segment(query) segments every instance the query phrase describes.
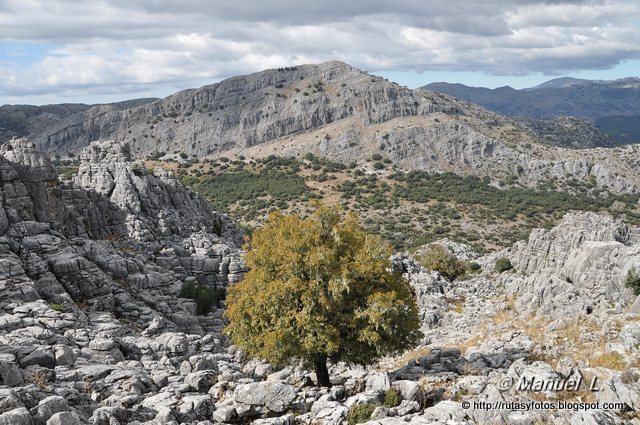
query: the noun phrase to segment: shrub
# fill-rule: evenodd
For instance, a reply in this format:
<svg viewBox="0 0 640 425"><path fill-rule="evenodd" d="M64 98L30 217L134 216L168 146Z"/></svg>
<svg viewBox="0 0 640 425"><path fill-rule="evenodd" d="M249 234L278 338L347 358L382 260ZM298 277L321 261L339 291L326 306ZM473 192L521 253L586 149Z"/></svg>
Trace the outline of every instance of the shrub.
<svg viewBox="0 0 640 425"><path fill-rule="evenodd" d="M496 260L495 266L495 270L499 273L501 273L505 271L510 270L514 267L513 266L508 258L504 257L501 257Z"/></svg>
<svg viewBox="0 0 640 425"><path fill-rule="evenodd" d="M625 280L625 286L633 289L636 295L640 295L640 276L637 272L634 266L628 272L626 277Z"/></svg>
<svg viewBox="0 0 640 425"><path fill-rule="evenodd" d="M384 164L380 162L376 162L373 164L373 168L377 170L385 169L384 168Z"/></svg>
<svg viewBox="0 0 640 425"><path fill-rule="evenodd" d="M401 397L399 391L392 387L385 392L384 406L391 408L391 407L395 407L399 405L401 401Z"/></svg>
<svg viewBox="0 0 640 425"><path fill-rule="evenodd" d="M49 306L54 310L63 313L66 311L64 307L61 304L53 303Z"/></svg>
<svg viewBox="0 0 640 425"><path fill-rule="evenodd" d="M379 161L383 159L382 155L378 153L374 153L371 158L375 161Z"/></svg>
<svg viewBox="0 0 640 425"><path fill-rule="evenodd" d="M373 412L377 406L372 403L366 403L362 404L355 405L351 408L347 417L347 421L349 425L352 425L362 423L369 421Z"/></svg>
<svg viewBox="0 0 640 425"><path fill-rule="evenodd" d="M473 272L477 272L480 271L481 267L477 262L471 262L469 265L469 270Z"/></svg>
<svg viewBox="0 0 640 425"><path fill-rule="evenodd" d="M136 176L140 177L141 176L144 174L143 168L138 164L134 164L131 169L132 173Z"/></svg>
<svg viewBox="0 0 640 425"><path fill-rule="evenodd" d="M212 311L213 307L218 308L222 290L218 290L206 285L191 283L192 282L184 284L181 290L180 297L187 298L194 300L196 302L198 315L204 315Z"/></svg>
<svg viewBox="0 0 640 425"><path fill-rule="evenodd" d="M421 258L422 265L431 270L437 271L446 278L451 281L453 281L464 274L466 270L466 266L465 263L457 259L455 255L440 245L436 244L431 244Z"/></svg>

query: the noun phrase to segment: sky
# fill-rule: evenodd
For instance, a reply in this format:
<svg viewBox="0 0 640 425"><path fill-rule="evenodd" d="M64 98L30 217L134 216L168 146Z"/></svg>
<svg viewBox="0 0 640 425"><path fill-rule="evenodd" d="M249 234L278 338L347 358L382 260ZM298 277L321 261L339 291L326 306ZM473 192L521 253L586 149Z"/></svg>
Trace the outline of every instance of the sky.
<svg viewBox="0 0 640 425"><path fill-rule="evenodd" d="M164 97L179 90L213 83L228 77L283 66L339 60L412 88L439 81L456 82L474 86L527 88L560 76L604 80L640 75L640 0L326 0L322 1L280 0L0 0L0 104L103 103L143 97Z"/></svg>

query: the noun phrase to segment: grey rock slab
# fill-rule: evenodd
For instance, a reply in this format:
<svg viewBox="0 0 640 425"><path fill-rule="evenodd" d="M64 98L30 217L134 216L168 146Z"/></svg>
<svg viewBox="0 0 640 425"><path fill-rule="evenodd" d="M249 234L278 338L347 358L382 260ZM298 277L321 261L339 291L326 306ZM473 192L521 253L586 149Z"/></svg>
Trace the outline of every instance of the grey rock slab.
<svg viewBox="0 0 640 425"><path fill-rule="evenodd" d="M62 412L66 412L70 410L68 402L64 397L58 396L49 396L40 401L36 407L32 409L33 416L37 416L39 420L45 422L51 418L54 414Z"/></svg>
<svg viewBox="0 0 640 425"><path fill-rule="evenodd" d="M26 408L22 407L4 413L0 415L0 425L34 425L33 419L29 412Z"/></svg>
<svg viewBox="0 0 640 425"><path fill-rule="evenodd" d="M0 361L0 385L4 385L10 387L20 386L23 382L23 378L20 369L16 364Z"/></svg>
<svg viewBox="0 0 640 425"><path fill-rule="evenodd" d="M264 411L279 413L283 412L290 408L297 396L295 388L289 385L271 381L267 381L238 385L233 393L237 412L241 416L254 413Z"/></svg>
<svg viewBox="0 0 640 425"><path fill-rule="evenodd" d="M54 414L46 423L46 425L85 425L89 423L85 420L83 420L76 412L70 411L72 412L63 412Z"/></svg>
<svg viewBox="0 0 640 425"><path fill-rule="evenodd" d="M378 372L369 376L366 381L365 388L368 391L376 391L385 392L389 389L391 385L390 383L389 374L385 372Z"/></svg>

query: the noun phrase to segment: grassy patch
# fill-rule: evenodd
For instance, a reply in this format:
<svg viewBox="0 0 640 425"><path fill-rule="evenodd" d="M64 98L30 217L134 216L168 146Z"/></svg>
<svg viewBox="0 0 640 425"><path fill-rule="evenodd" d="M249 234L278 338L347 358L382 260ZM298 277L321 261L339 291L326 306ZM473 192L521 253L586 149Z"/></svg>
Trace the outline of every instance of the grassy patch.
<svg viewBox="0 0 640 425"><path fill-rule="evenodd" d="M362 423L369 421L373 412L377 406L371 403L364 403L362 404L354 405L350 410L347 419L348 424L351 425Z"/></svg>

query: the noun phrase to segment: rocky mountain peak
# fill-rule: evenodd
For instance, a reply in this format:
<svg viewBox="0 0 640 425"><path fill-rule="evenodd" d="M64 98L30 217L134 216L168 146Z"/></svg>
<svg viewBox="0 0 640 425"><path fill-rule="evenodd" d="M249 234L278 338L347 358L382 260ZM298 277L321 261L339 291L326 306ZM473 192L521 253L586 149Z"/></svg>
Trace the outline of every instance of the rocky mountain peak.
<svg viewBox="0 0 640 425"><path fill-rule="evenodd" d="M128 143L115 143L112 141L98 141L83 150L80 156L81 161L87 164L91 163L96 164L118 164L127 163L132 161L130 147Z"/></svg>

